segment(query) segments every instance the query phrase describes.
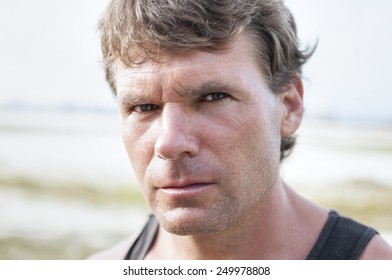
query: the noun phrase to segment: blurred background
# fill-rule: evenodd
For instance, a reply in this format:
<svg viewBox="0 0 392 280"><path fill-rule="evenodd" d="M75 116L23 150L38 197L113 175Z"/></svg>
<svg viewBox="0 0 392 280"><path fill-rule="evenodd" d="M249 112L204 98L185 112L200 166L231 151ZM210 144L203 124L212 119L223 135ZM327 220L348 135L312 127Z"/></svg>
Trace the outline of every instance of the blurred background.
<svg viewBox="0 0 392 280"><path fill-rule="evenodd" d="M120 122L115 101L105 81L100 60L99 35L96 30L97 21L108 1L104 0L33 1L16 0L0 2L0 154L0 259L81 259L120 240L142 225L148 210L140 193L121 140ZM293 154L282 165L282 175L289 184L304 195L325 205L377 228L388 241L392 242L392 118L389 76L392 63L392 17L392 2L386 0L368 1L363 0L299 1L285 1L295 15L303 47L311 46L318 40L317 52L304 69L306 114L303 125L298 133L298 144Z"/></svg>

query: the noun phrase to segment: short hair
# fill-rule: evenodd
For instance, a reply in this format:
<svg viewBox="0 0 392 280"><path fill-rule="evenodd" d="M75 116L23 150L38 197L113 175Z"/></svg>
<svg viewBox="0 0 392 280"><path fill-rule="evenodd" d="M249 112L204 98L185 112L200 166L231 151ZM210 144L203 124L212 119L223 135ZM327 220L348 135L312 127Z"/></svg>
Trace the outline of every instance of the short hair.
<svg viewBox="0 0 392 280"><path fill-rule="evenodd" d="M249 35L254 45L255 53L269 86L274 93L279 94L287 84L291 82L294 76L301 73L302 66L312 54L315 48L304 50L300 49L296 26L293 16L281 0L112 0L106 9L99 22L99 29L101 33L101 45L103 56L103 62L107 80L112 90L116 95L116 89L113 77L114 71L113 66L115 61L120 61L125 65L131 67L136 64L142 63L147 59L155 59L160 52L172 53L193 50L216 52L224 50L238 35L244 32ZM288 156L295 144L295 137L281 137L281 160Z"/></svg>

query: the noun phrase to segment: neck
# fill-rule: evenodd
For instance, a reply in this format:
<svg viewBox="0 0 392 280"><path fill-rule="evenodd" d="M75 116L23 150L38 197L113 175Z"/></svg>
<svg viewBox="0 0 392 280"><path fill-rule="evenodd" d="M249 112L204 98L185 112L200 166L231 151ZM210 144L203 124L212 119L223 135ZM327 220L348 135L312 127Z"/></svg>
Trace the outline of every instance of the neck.
<svg viewBox="0 0 392 280"><path fill-rule="evenodd" d="M267 193L256 209L252 210L246 217L239 220L224 231L210 234L204 234L181 236L171 234L160 227L156 240L147 258L158 259L305 259L316 239L324 224L327 215L325 210L312 204L296 194L281 181Z"/></svg>

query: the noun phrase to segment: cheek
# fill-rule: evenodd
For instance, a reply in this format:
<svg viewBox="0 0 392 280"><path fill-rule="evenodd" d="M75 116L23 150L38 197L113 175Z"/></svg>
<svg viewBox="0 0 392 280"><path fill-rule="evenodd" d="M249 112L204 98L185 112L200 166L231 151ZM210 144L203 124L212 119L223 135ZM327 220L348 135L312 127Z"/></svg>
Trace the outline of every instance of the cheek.
<svg viewBox="0 0 392 280"><path fill-rule="evenodd" d="M225 146L234 150L238 150L240 146L245 150L264 149L273 151L280 142L280 136L279 113L276 107L269 106L265 111L260 105L255 105L251 106L247 106L241 110L237 110L236 113L228 114L224 117L219 126L209 130L213 132L217 131L220 136L214 138L219 138L226 142Z"/></svg>
<svg viewBox="0 0 392 280"><path fill-rule="evenodd" d="M136 176L140 183L143 184L144 180L144 175L151 159L153 155L153 149L154 145L153 136L149 131L144 128L135 126L131 124L125 122L123 123L122 136L124 145L133 168Z"/></svg>
<svg viewBox="0 0 392 280"><path fill-rule="evenodd" d="M251 108L254 110L248 110L243 114L237 114L236 118L228 119L226 123L232 124L222 129L220 138L222 142L218 146L224 147L221 151L222 160L226 165L226 169L230 175L230 181L234 182L238 185L245 185L249 188L253 188L254 182L259 182L263 189L268 188L274 181L277 177L279 172L280 142L280 135L278 121L278 114L275 112L265 112L261 111L256 108Z"/></svg>

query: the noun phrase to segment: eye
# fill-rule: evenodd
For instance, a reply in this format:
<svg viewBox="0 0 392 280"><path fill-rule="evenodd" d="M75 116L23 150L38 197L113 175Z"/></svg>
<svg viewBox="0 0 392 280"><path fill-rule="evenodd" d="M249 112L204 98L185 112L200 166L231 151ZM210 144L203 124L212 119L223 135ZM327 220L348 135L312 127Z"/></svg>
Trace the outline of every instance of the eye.
<svg viewBox="0 0 392 280"><path fill-rule="evenodd" d="M140 113L148 112L153 111L159 109L159 106L154 104L140 104L142 105L138 105L133 107L133 111Z"/></svg>
<svg viewBox="0 0 392 280"><path fill-rule="evenodd" d="M222 92L215 92L211 93L205 96L204 100L207 101L211 102L218 101L222 100L230 96L229 95L229 94Z"/></svg>

